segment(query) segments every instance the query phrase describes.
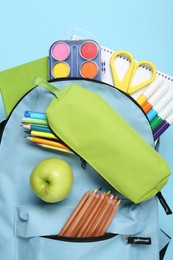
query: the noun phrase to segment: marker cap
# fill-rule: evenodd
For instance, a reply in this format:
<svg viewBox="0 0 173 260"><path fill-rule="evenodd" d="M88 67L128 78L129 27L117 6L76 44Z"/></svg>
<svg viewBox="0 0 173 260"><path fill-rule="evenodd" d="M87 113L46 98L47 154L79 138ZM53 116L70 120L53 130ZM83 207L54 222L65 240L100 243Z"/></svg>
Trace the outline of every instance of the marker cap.
<svg viewBox="0 0 173 260"><path fill-rule="evenodd" d="M139 105L141 106L146 102L147 98L144 94L141 94L136 100Z"/></svg>
<svg viewBox="0 0 173 260"><path fill-rule="evenodd" d="M148 113L148 110L149 112L152 108L152 106L147 100L142 106L143 111L146 113Z"/></svg>
<svg viewBox="0 0 173 260"><path fill-rule="evenodd" d="M152 130L153 131L162 123L163 119L157 115L151 122L151 126Z"/></svg>
<svg viewBox="0 0 173 260"><path fill-rule="evenodd" d="M157 140L163 132L165 132L170 125L168 122L164 120L158 127L154 130L153 135L154 140Z"/></svg>
<svg viewBox="0 0 173 260"><path fill-rule="evenodd" d="M147 114L147 118L148 118L150 122L156 117L158 113L157 112L155 109L151 109Z"/></svg>

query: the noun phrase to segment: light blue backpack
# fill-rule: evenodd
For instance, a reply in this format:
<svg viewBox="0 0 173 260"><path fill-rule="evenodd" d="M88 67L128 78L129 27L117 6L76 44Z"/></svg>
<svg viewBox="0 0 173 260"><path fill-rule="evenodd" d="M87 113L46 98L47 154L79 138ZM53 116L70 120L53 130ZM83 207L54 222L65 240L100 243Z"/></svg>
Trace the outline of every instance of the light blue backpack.
<svg viewBox="0 0 173 260"><path fill-rule="evenodd" d="M109 190L116 194L116 192L88 163L85 169L81 166L81 160L77 155L67 154L44 149L28 142L24 137L24 130L20 125L25 110L39 111L44 112L54 96L46 90L40 87L36 87L24 96L16 106L6 121L1 124L0 165L0 237L0 260L55 260L59 259L64 260L92 260L96 258L100 260L110 259L137 260L151 260L163 259L165 245L169 243L170 238L160 231L158 223L158 200L156 196L151 199L142 203L135 204L118 194L122 200L119 209L107 231L106 235L102 237L92 238L64 239L57 236L80 199L88 189L94 189L100 187L105 191ZM29 179L32 169L41 159L55 157L63 159L69 163L73 170L74 176L74 182L72 190L68 197L64 200L58 203L50 204L42 201L35 195L30 186ZM51 82L60 89L69 85L74 82L83 87L98 93L154 148L155 147L150 126L146 117L141 109L129 96L106 84L90 80L76 79L63 79Z"/></svg>

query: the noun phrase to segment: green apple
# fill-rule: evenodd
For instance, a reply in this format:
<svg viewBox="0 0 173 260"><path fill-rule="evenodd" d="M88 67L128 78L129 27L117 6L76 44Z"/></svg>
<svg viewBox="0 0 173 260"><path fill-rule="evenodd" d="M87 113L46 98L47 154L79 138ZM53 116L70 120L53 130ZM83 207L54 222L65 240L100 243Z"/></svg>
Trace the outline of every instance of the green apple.
<svg viewBox="0 0 173 260"><path fill-rule="evenodd" d="M57 202L62 200L68 195L71 190L73 182L73 175L72 170L69 164L64 160L56 158L46 158L39 162L34 168L31 173L30 178L30 183L33 190L42 200L52 203Z"/></svg>

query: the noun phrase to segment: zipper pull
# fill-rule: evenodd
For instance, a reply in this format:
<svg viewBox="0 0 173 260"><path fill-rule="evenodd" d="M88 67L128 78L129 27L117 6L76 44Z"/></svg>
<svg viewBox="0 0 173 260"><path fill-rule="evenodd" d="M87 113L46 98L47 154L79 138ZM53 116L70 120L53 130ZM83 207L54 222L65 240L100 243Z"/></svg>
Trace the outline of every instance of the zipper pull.
<svg viewBox="0 0 173 260"><path fill-rule="evenodd" d="M128 244L134 244L147 245L151 245L151 238L149 237L140 237L128 236L124 236L125 242Z"/></svg>
<svg viewBox="0 0 173 260"><path fill-rule="evenodd" d="M172 211L169 206L162 194L161 192L158 192L156 195L158 198L161 204L167 215L173 214L172 213Z"/></svg>

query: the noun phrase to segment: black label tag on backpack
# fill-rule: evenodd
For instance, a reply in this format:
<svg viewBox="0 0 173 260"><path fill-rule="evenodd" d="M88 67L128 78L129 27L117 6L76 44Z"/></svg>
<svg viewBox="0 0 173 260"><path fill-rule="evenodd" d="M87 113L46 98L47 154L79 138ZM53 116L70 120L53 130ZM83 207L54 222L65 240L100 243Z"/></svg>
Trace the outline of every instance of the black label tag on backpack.
<svg viewBox="0 0 173 260"><path fill-rule="evenodd" d="M129 244L136 244L147 245L151 245L151 238L149 237L136 237L130 236L126 238L126 243Z"/></svg>
<svg viewBox="0 0 173 260"><path fill-rule="evenodd" d="M172 211L168 205L166 201L161 192L159 192L155 195L157 196L159 200L167 215L173 214L172 213Z"/></svg>

